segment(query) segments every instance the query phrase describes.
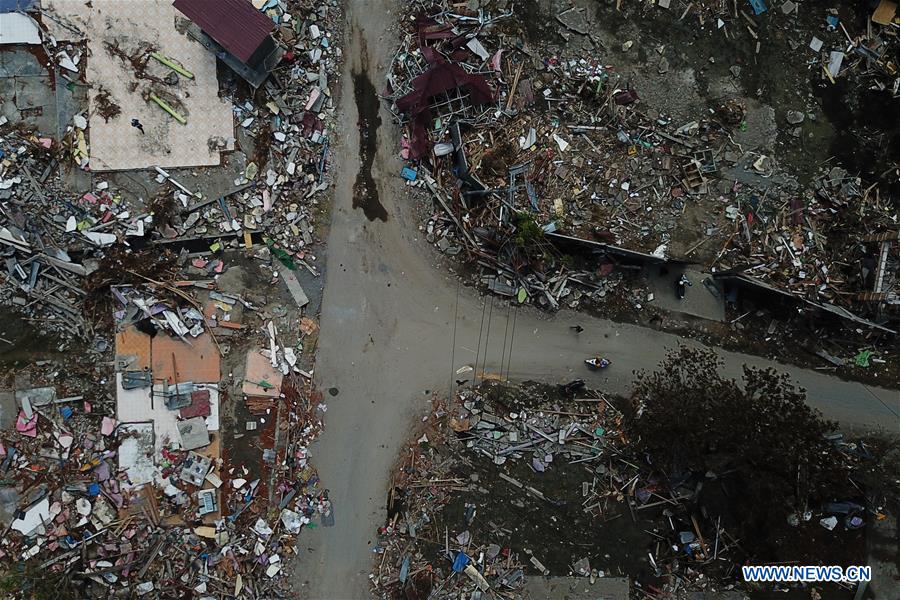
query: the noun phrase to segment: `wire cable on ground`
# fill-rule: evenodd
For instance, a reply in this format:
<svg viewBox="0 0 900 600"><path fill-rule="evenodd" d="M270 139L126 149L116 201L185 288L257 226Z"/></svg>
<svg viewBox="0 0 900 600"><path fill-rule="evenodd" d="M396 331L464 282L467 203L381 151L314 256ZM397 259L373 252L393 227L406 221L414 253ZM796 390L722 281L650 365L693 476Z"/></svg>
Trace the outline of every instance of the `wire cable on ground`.
<svg viewBox="0 0 900 600"><path fill-rule="evenodd" d="M507 303L506 323L504 335L503 347L501 355L500 366L499 372L501 382L503 379L503 372L507 346L508 336L510 321L511 304Z"/></svg>
<svg viewBox="0 0 900 600"><path fill-rule="evenodd" d="M885 409L892 413L895 417L900 418L900 414L899 414L886 403L866 385L862 383L862 386L864 389L884 406Z"/></svg>
<svg viewBox="0 0 900 600"><path fill-rule="evenodd" d="M482 382L486 381L485 380L485 375L488 351L489 351L489 340L491 324L492 315L494 303L494 297L492 294L491 298L490 309L488 315L488 322L487 329L485 337L485 351L483 355L482 378ZM477 362L476 367L477 369Z"/></svg>
<svg viewBox="0 0 900 600"><path fill-rule="evenodd" d="M512 331L509 348L509 355L507 363L507 367L506 380L508 382L513 349L514 339L516 327L516 322L519 309L518 303L515 308L513 319Z"/></svg>
<svg viewBox="0 0 900 600"><path fill-rule="evenodd" d="M457 277L457 284L455 308L453 323L453 329L450 362L449 382L448 399L452 401L454 397L454 373L455 357L456 337L458 321L459 298L460 292L460 281Z"/></svg>
<svg viewBox="0 0 900 600"><path fill-rule="evenodd" d="M477 344L476 357L473 366L473 376L472 387L475 387L477 383L477 371L480 354L482 337L482 332L484 324L484 320L487 304L486 300L482 306L482 312L481 321L479 329L478 346Z"/></svg>

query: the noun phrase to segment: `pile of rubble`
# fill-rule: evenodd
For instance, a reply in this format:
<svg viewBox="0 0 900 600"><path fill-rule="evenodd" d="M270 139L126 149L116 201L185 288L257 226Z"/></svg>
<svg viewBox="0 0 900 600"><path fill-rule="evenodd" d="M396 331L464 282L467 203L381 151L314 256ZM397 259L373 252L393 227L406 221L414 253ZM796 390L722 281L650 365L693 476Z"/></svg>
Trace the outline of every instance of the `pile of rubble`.
<svg viewBox="0 0 900 600"><path fill-rule="evenodd" d="M15 392L3 393L3 415L16 415L0 436L6 532L0 540L0 556L29 563L20 573L23 596L39 587L41 577L82 597L137 595L151 597L289 597L287 565L302 527L334 524L330 501L309 461L309 446L321 430L322 395L313 389L309 367L317 323L301 311L310 302L297 277L301 270L318 277L315 229L330 182L329 143L335 124L335 101L330 90L340 69L343 14L336 1L255 0L252 4L273 22L277 61L257 88L225 80L223 94L233 105L235 137L209 140L211 151L222 151L221 172L240 167L226 190L204 181L210 171L176 171L149 163L127 174L105 174L90 154L94 110L78 110L62 127L62 139L22 122L0 121L0 248L5 262L0 297L67 345L94 338L91 355L104 369L63 386L49 381L39 388L15 384ZM82 35L81 41L65 42L43 35L48 67L78 86L89 77L88 27L74 19L64 25ZM179 83L194 78L185 64L147 49L113 48L144 79L179 96ZM220 284L243 255L263 273L258 286L239 293ZM100 89L92 107L105 119L127 118ZM66 2L48 2L45 26L58 27ZM194 116L179 113L177 104L155 102L179 127ZM224 370L226 358L246 352L246 361ZM133 118L139 136L158 135ZM136 195L129 181L146 192Z"/></svg>
<svg viewBox="0 0 900 600"><path fill-rule="evenodd" d="M697 506L703 484L714 485L716 474L694 477L689 473L664 476L635 447L627 432L627 417L603 395L586 391L566 400L546 386L527 384L518 390L487 384L459 393L451 405L435 399L428 421L407 445L394 470L385 526L380 529L371 579L373 592L384 598L418 593L419 597L448 598L492 593L512 597L538 597L528 583L534 576L556 578L583 577L585 582L624 580L651 595L696 591L719 592L736 588L735 569L748 560L765 560L746 551L748 541L728 530L738 516ZM883 519L883 506L866 507L854 502L827 502L818 509L790 515L784 527L811 538L831 530L856 551L860 548L857 532L870 518ZM873 457L865 442L847 443L839 433L832 436L834 458L843 468L856 469Z"/></svg>
<svg viewBox="0 0 900 600"><path fill-rule="evenodd" d="M3 415L16 414L15 427L0 432L6 533L0 541L0 554L30 563L23 576L23 594L38 586L35 573L86 596L126 593L163 597L235 595L274 596L286 594L286 565L293 555L296 536L304 526L334 525L330 502L308 460L309 446L321 430L322 399L298 360L305 340L316 333L316 322L303 316L298 331L279 331L271 320L258 328L258 336L248 334L259 309L239 295L215 290L213 284L187 281L111 287L113 315L116 326L114 362L96 356L103 373L59 382L46 366L31 376L54 385L35 388L16 382L16 392L2 393ZM221 431L223 404L236 389L249 410L246 430L263 429L251 458L239 456L234 441L243 435ZM216 338L246 329L243 338L266 340L267 349L249 350L241 379L221 377L219 355L230 350Z"/></svg>
<svg viewBox="0 0 900 600"><path fill-rule="evenodd" d="M78 194L67 193L57 175L59 146L53 139L39 137L32 133L12 130L7 133L0 130L0 198L3 208L0 226L0 242L6 266L2 292L4 301L21 307L32 315L38 314L35 308L43 308L44 326L76 336L88 335L92 325L82 317L83 302L87 294L83 280L99 268L104 248L118 242L128 244L128 238L145 236L145 226L153 220L149 215L132 212L103 182L96 189Z"/></svg>
<svg viewBox="0 0 900 600"><path fill-rule="evenodd" d="M553 408L517 406L508 412L506 400L490 400L484 390L461 392L450 408L435 399L430 417L418 441L408 447L393 478L386 525L379 530L379 540L373 551L381 555L371 577L374 591L382 597L392 597L406 589L424 590L429 597L446 598L489 592L522 594L526 581L525 572L549 575L551 570L541 561L542 548L518 548L507 546L510 533L502 524L488 523L493 533L482 540L472 526L479 512L476 503L465 502L461 522L443 518L442 513L460 491L468 498L489 492L482 487L492 484L472 463L473 457L482 457L497 466L507 465L495 475L518 496L548 507L565 505L566 500L507 474L513 462L525 463L535 473L545 473L562 460L570 464L598 465L604 476L580 484L584 514L603 518L610 495L622 497L615 485L630 484L632 466L625 460L608 469L603 465L625 442L621 428L623 414L601 396L584 399L585 412L564 411L556 404ZM579 575L606 576L583 560L575 567ZM423 541L436 535L443 542L437 550ZM438 527L448 523L457 528ZM524 506L520 499L511 503ZM559 524L566 529L572 524Z"/></svg>
<svg viewBox="0 0 900 600"><path fill-rule="evenodd" d="M860 178L851 176L841 167L833 167L815 181L815 191L787 190L764 183L758 187L735 184L738 189L734 203L726 207L726 214L736 224L731 236L720 252L719 268L751 276L806 300L849 306L855 301L883 303L888 307L896 307L900 301L895 283L900 262L897 243L900 239L900 230L896 230L897 206L890 196L882 196L874 183L865 189Z"/></svg>
<svg viewBox="0 0 900 600"><path fill-rule="evenodd" d="M285 46L281 65L269 75L265 88L249 100L237 101L238 88L231 91L236 125L255 139L254 152L229 190L207 197L166 170L155 166L157 187L150 198L134 197L95 173L90 189L71 189L70 168L91 171L88 119L83 112L74 115L62 140L5 119L0 125L0 199L4 208L0 217L0 241L7 264L2 296L36 316L50 317L44 324L58 331L81 337L92 330L92 323L82 317L82 304L89 290L83 279L91 277L114 248L126 253L154 245L158 250L208 247L206 254L220 255L221 251L265 245L281 259L317 275L312 249L320 202L329 184L329 137L334 125L335 103L328 80L338 74L342 58L339 44L342 13L336 3L315 4L274 0L258 4L278 25L274 33ZM71 62L68 52L55 48L56 40L47 36L47 55ZM184 69L170 61L152 66L177 78ZM85 60L75 60L73 77L83 79ZM225 266L216 262L209 275L221 274ZM234 138L226 141L226 151L234 151Z"/></svg>
<svg viewBox="0 0 900 600"><path fill-rule="evenodd" d="M898 306L896 289L883 283L897 270L896 209L887 181L895 166L873 184L833 167L808 190L769 155L744 148L739 140L748 127L748 107L741 100L727 100L686 122L645 106L631 78L603 60L607 48L588 56L574 43L560 47L530 36L503 3L483 2L476 7L425 1L408 3L404 38L391 66L384 95L398 121L406 126L399 155L410 162L400 175L434 201L441 212L424 225L429 240L447 255L459 255L480 267L489 290L556 309L572 287L591 292L613 265L624 263L696 262L714 271L734 273L808 301L850 307L869 300L867 314ZM839 46L848 41L855 60L842 68L834 50L825 60L820 38L810 61L823 67L822 81L848 77L875 79L882 88L897 87L896 34L890 26L871 23L867 34L851 38L834 25L825 37ZM555 17L567 35L596 44L584 9L568 8ZM733 19L759 26L742 9ZM788 119L796 124L807 118L804 112L792 111ZM591 261L579 261L568 255L592 251ZM731 73L738 78L742 66L735 65ZM660 62L659 73L666 73L669 65ZM859 269L874 256L876 264ZM876 244L891 241L884 251Z"/></svg>
<svg viewBox="0 0 900 600"><path fill-rule="evenodd" d="M330 503L316 487L318 478L302 457L316 427L305 422L301 406L308 401L309 387L294 375L292 392L286 387L285 407L290 409L292 425L307 429L290 446L275 501L260 496L261 480L242 468L224 469L222 460L208 456L209 433L197 434L195 419L183 420L181 443L164 447L155 455L151 482L136 486L126 472L119 471L117 464L139 460L133 453L147 451L141 442L142 431L96 412L79 396L58 398L54 387L20 390L14 395L20 411L15 432L2 433L3 498L10 526L0 545L2 556L19 561L40 560L35 573L54 581L62 581L93 596L105 588L115 593L131 588L138 596L173 597L196 592L202 597L225 595L274 595L282 581L277 576L293 552L294 538L303 526L330 513ZM209 401L209 392L181 384L157 400L186 408ZM124 383L132 389L150 380ZM29 580L23 593L37 584Z"/></svg>

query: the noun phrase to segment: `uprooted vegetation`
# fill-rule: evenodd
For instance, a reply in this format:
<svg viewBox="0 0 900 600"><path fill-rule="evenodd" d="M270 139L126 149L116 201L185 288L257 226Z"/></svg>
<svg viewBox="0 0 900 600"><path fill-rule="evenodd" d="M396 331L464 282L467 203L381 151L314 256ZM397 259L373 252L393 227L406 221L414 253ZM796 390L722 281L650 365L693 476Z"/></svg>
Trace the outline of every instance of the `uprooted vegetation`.
<svg viewBox="0 0 900 600"><path fill-rule="evenodd" d="M151 54L159 49L156 46L147 42L140 42L134 50L130 51L122 48L121 42L118 39L113 42L104 41L103 45L109 55L114 56L120 59L133 75L136 80L141 79L159 84L166 84L166 79L154 75L148 72L148 64L151 58ZM129 91L133 92L137 89L138 85L137 81L133 81L129 86Z"/></svg>
<svg viewBox="0 0 900 600"><path fill-rule="evenodd" d="M109 91L101 85L97 88L97 92L93 99L98 114L108 123L110 119L113 119L121 114L121 110L120 106L113 102Z"/></svg>

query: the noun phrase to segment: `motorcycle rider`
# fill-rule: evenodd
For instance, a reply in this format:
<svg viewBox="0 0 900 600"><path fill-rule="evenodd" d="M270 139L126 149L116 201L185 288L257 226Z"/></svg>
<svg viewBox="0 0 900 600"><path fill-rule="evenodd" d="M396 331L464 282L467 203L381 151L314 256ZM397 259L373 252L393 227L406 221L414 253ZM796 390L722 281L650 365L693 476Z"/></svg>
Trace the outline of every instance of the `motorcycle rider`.
<svg viewBox="0 0 900 600"><path fill-rule="evenodd" d="M591 364L595 367L600 369L605 368L611 364L611 361L602 356L596 356L591 359L584 362Z"/></svg>

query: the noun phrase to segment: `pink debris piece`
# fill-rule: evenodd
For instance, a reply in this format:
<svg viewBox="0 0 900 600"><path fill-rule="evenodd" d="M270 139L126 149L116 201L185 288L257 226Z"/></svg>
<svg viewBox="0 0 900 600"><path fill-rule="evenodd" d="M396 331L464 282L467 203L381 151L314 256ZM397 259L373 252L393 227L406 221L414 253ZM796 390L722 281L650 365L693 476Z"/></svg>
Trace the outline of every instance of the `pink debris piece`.
<svg viewBox="0 0 900 600"><path fill-rule="evenodd" d="M117 420L108 416L104 416L102 422L101 429L102 435L108 436L112 434L117 424Z"/></svg>
<svg viewBox="0 0 900 600"><path fill-rule="evenodd" d="M308 111L312 109L321 94L320 88L313 88L308 98L305 108Z"/></svg>
<svg viewBox="0 0 900 600"><path fill-rule="evenodd" d="M401 146L400 157L405 160L409 160L410 150L410 142L408 138L402 136L401 141Z"/></svg>
<svg viewBox="0 0 900 600"><path fill-rule="evenodd" d="M501 71L501 65L502 49L498 50L491 60L491 65L494 71L500 73Z"/></svg>
<svg viewBox="0 0 900 600"><path fill-rule="evenodd" d="M100 481L107 481L110 477L110 468L109 464L105 461L101 461L93 470L94 473Z"/></svg>
<svg viewBox="0 0 900 600"><path fill-rule="evenodd" d="M124 504L124 498L122 494L112 492L108 492L104 495L109 498L115 503L117 508L122 508Z"/></svg>
<svg viewBox="0 0 900 600"><path fill-rule="evenodd" d="M33 414L30 419L25 415L24 411L21 411L17 419L16 426L16 430L23 435L33 438L37 436L37 413Z"/></svg>

